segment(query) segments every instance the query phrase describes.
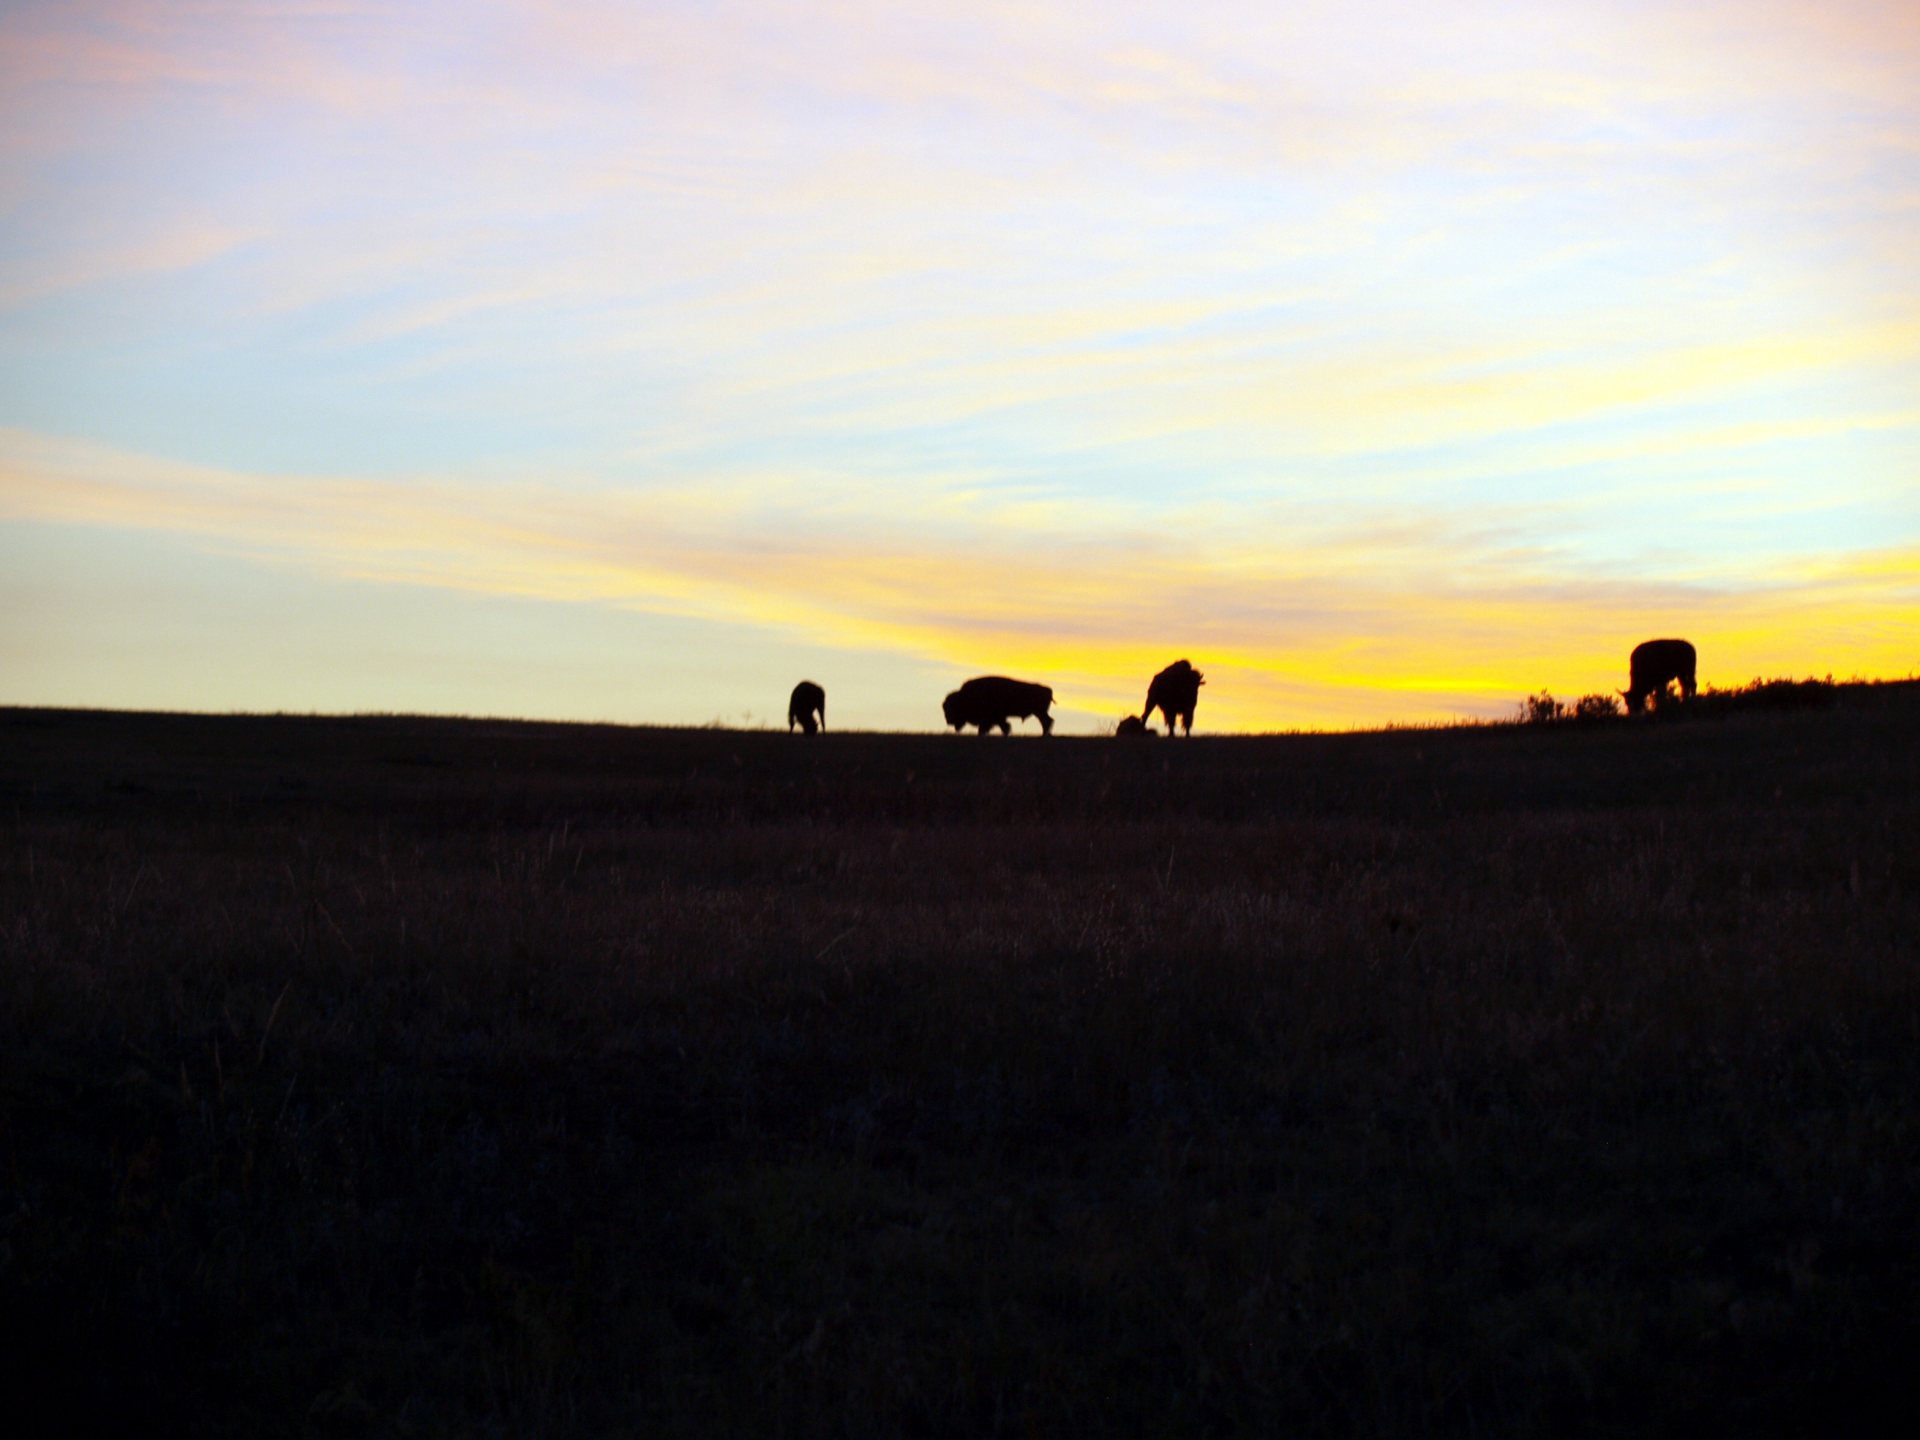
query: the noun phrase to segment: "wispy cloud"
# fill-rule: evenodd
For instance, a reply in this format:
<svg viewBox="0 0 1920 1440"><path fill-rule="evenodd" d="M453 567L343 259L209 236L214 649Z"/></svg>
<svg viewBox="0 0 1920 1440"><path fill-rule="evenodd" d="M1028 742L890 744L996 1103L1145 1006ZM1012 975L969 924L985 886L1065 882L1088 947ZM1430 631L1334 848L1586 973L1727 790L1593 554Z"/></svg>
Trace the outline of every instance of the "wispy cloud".
<svg viewBox="0 0 1920 1440"><path fill-rule="evenodd" d="M266 234L262 230L220 226L175 224L149 234L116 242L105 236L91 248L17 260L9 268L10 282L0 286L0 310L25 305L64 292L100 285L161 277L202 266L230 255Z"/></svg>

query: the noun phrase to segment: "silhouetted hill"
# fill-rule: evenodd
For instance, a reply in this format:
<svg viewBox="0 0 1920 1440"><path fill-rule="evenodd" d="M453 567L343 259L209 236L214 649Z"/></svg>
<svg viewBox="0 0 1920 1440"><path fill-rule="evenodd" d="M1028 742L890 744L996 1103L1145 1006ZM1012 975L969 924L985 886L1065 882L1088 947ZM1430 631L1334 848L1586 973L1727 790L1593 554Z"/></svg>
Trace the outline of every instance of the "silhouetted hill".
<svg viewBox="0 0 1920 1440"><path fill-rule="evenodd" d="M1919 1275L1920 685L1836 686L1830 704L1583 723L1177 741L660 730L472 720L0 713L0 1281L18 1413L146 1434L1392 1434L1855 1433L1905 1400Z"/></svg>

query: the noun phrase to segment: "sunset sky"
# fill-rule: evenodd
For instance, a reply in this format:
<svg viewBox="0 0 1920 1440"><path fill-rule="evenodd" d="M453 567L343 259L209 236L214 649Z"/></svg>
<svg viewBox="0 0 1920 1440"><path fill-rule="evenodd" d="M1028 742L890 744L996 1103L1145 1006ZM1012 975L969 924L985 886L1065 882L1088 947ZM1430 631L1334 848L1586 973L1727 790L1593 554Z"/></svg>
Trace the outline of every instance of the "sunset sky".
<svg viewBox="0 0 1920 1440"><path fill-rule="evenodd" d="M594 3L61 3L0 7L0 703L209 710L416 711L673 723L779 724L794 680L826 686L829 728L938 729L940 696L970 674L1007 673L1054 686L1063 732L1108 730L1174 657L1205 669L1200 731L1343 727L1512 714L1524 694L1620 688L1635 640L1692 637L1706 684L1777 675L1920 675L1920 5L1843 0L1460 3Z"/></svg>

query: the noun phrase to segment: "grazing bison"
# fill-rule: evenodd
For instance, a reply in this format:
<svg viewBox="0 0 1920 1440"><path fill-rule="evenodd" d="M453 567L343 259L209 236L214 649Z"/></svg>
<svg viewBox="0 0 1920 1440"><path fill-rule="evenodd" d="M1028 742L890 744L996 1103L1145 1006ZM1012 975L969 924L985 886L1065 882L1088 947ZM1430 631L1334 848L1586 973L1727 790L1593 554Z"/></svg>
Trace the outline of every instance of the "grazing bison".
<svg viewBox="0 0 1920 1440"><path fill-rule="evenodd" d="M1005 734L1011 734L1011 718L1038 717L1044 733L1050 736L1053 722L1049 713L1054 694L1047 686L996 676L972 678L944 698L943 709L947 724L958 731L969 725L976 725L983 737L990 727L997 726Z"/></svg>
<svg viewBox="0 0 1920 1440"><path fill-rule="evenodd" d="M1696 648L1685 639L1651 639L1636 646L1630 654L1630 689L1622 692L1629 715L1641 712L1649 696L1665 696L1669 683L1678 680L1685 698L1692 699L1696 693Z"/></svg>
<svg viewBox="0 0 1920 1440"><path fill-rule="evenodd" d="M1157 738L1158 732L1147 725L1141 717L1131 715L1122 719L1117 726L1116 735L1123 738Z"/></svg>
<svg viewBox="0 0 1920 1440"><path fill-rule="evenodd" d="M803 680L794 687L790 698L788 716L790 734L797 723L806 735L812 735L824 727L824 689L814 682Z"/></svg>
<svg viewBox="0 0 1920 1440"><path fill-rule="evenodd" d="M1161 671L1152 679L1141 718L1143 722L1158 708L1166 721L1169 736L1174 735L1176 718L1184 723L1185 732L1190 735L1197 702L1198 689L1205 683L1202 673L1194 669L1186 659L1181 659Z"/></svg>

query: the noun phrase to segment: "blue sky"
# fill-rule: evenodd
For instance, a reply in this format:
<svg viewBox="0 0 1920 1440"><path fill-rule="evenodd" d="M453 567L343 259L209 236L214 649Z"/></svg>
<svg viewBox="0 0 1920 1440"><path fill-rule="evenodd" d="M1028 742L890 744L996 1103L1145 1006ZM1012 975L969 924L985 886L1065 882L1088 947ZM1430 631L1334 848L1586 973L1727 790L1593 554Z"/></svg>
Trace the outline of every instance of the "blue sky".
<svg viewBox="0 0 1920 1440"><path fill-rule="evenodd" d="M1712 682L1779 674L1912 674L1920 633L1920 28L1912 6L1853 4L1071 5L26 4L0 21L0 703L475 712L676 723L778 723L793 680L820 680L840 724L930 730L943 692L970 673L1006 672L1052 683L1072 731L1111 728L1167 660L1186 654L1210 674L1202 725L1233 730L1339 726L1509 713L1523 693L1614 688L1636 639L1686 633Z"/></svg>

